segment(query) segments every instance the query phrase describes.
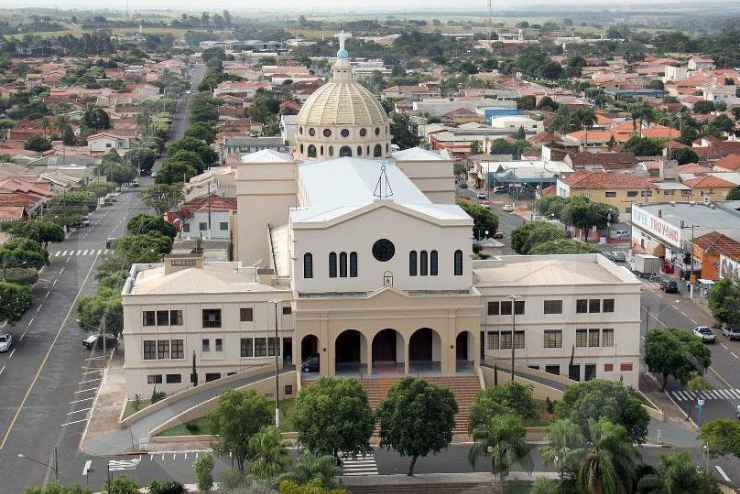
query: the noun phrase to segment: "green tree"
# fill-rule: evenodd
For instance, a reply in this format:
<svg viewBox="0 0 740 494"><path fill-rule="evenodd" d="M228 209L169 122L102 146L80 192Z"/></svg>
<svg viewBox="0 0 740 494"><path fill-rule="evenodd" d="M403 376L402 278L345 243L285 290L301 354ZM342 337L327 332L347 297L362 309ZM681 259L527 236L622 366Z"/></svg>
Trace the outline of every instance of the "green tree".
<svg viewBox="0 0 740 494"><path fill-rule="evenodd" d="M545 462L556 467L560 475L561 481L574 475L577 470L578 464L582 457L585 440L579 426L573 422L567 419L560 419L550 424L545 438L547 444L541 448L541 453L542 457Z"/></svg>
<svg viewBox="0 0 740 494"><path fill-rule="evenodd" d="M636 470L640 456L639 452L624 427L612 423L605 418L598 421L590 420L588 426L590 440L587 444L577 475L578 483L583 492L598 494L616 494L624 492L630 492L636 477Z"/></svg>
<svg viewBox="0 0 740 494"><path fill-rule="evenodd" d="M672 159L676 160L680 165L691 163L697 163L699 160L699 156L690 148L686 147L673 150L671 154Z"/></svg>
<svg viewBox="0 0 740 494"><path fill-rule="evenodd" d="M63 126L62 131L62 141L65 146L75 146L77 143L77 138L72 127L68 124Z"/></svg>
<svg viewBox="0 0 740 494"><path fill-rule="evenodd" d="M476 238L483 238L487 231L489 236L492 236L497 231L499 222L498 218L489 208L472 202L467 200L458 200L457 203L474 221L473 232Z"/></svg>
<svg viewBox="0 0 740 494"><path fill-rule="evenodd" d="M631 152L637 156L656 156L662 154L663 144L658 140L637 135L632 135L623 146L623 150Z"/></svg>
<svg viewBox="0 0 740 494"><path fill-rule="evenodd" d="M543 77L547 79L553 80L557 80L563 77L564 73L563 67L558 62L552 61L545 64L541 69Z"/></svg>
<svg viewBox="0 0 740 494"><path fill-rule="evenodd" d="M577 196L569 199L567 203L561 211L561 221L568 225L572 225L583 231L587 231L594 227L601 229L605 228L609 220L616 212L608 205L600 203L595 203L586 197L581 196Z"/></svg>
<svg viewBox="0 0 740 494"><path fill-rule="evenodd" d="M183 151L188 151L196 154L200 160L197 165L192 159L185 160L201 171L207 166L218 162L218 154L210 148L207 142L202 140L191 137L183 137L183 138L171 144L167 149L168 154L173 160L184 159L183 156L190 156L181 154L178 159L178 152Z"/></svg>
<svg viewBox="0 0 740 494"><path fill-rule="evenodd" d="M216 136L216 130L213 126L203 122L196 122L191 125L189 129L185 132L184 137L188 138L192 138L204 141L208 144L212 144L215 140Z"/></svg>
<svg viewBox="0 0 740 494"><path fill-rule="evenodd" d="M19 237L28 238L37 242L45 249L50 242L63 242L65 235L63 228L56 224L42 219L35 219L20 222L8 223L3 224L3 231L14 237Z"/></svg>
<svg viewBox="0 0 740 494"><path fill-rule="evenodd" d="M553 195L551 196L545 196L536 201L536 209L539 214L548 218L555 219L559 218L563 208L564 208L567 203L567 199L563 197Z"/></svg>
<svg viewBox="0 0 740 494"><path fill-rule="evenodd" d="M650 418L641 401L634 391L620 382L607 381L596 379L590 381L573 384L567 387L562 400L556 404L556 414L559 419L568 419L579 426L583 434L589 439L589 420L597 421L604 418L615 424L623 426L626 430L632 442L643 444L647 435Z"/></svg>
<svg viewBox="0 0 740 494"><path fill-rule="evenodd" d="M708 451L712 456L732 455L740 459L740 421L733 419L717 419L704 423L701 427L699 437L704 444L708 445Z"/></svg>
<svg viewBox="0 0 740 494"><path fill-rule="evenodd" d="M23 315L32 305L32 296L31 287L4 281L0 281L0 298L3 302L0 306L0 321L17 322Z"/></svg>
<svg viewBox="0 0 740 494"><path fill-rule="evenodd" d="M660 457L660 463L657 467L654 474L644 476L637 484L637 491L641 494L670 494L687 493L696 494L720 494L721 491L717 482L711 475L697 469L695 462L687 452L665 454Z"/></svg>
<svg viewBox="0 0 740 494"><path fill-rule="evenodd" d="M540 479L536 479L529 491L528 494L563 494L560 483L554 480L542 478L538 478Z"/></svg>
<svg viewBox="0 0 740 494"><path fill-rule="evenodd" d="M109 115L102 109L96 106L91 106L86 109L80 121L81 126L92 131L98 131L111 128L110 119Z"/></svg>
<svg viewBox="0 0 740 494"><path fill-rule="evenodd" d="M49 151L52 147L51 141L49 141L45 136L35 135L28 138L24 143L24 149L32 151L41 152Z"/></svg>
<svg viewBox="0 0 740 494"><path fill-rule="evenodd" d="M567 239L561 239L557 240L554 240L542 242L534 245L527 254L534 255L568 254L599 253L599 249L579 240Z"/></svg>
<svg viewBox="0 0 740 494"><path fill-rule="evenodd" d="M697 101L693 106L693 113L707 114L715 111L715 106L714 102L710 101L705 101Z"/></svg>
<svg viewBox="0 0 740 494"><path fill-rule="evenodd" d="M28 268L41 269L44 265L48 263L48 254L44 248L37 242L29 238L19 237L8 241L0 247L0 267L4 270L8 268Z"/></svg>
<svg viewBox="0 0 740 494"><path fill-rule="evenodd" d="M241 473L245 471L245 463L249 456L249 443L252 437L273 420L273 412L271 403L253 390L244 391L234 390L228 390L219 398L217 408L209 414L212 429L218 438L214 451L219 455L231 457Z"/></svg>
<svg viewBox="0 0 740 494"><path fill-rule="evenodd" d="M119 239L116 243L115 250L117 255L119 255L130 264L137 263L145 263L158 262L164 254L169 253L172 247L172 239L159 233L152 232L150 233L135 235L127 235Z"/></svg>
<svg viewBox="0 0 740 494"><path fill-rule="evenodd" d="M477 394L470 412L469 423L469 431L471 432L478 427L487 425L491 417L506 413L515 414L525 419L535 419L538 415L537 406L533 396L533 387L514 382L510 382L502 386L491 387L481 391Z"/></svg>
<svg viewBox="0 0 740 494"><path fill-rule="evenodd" d="M716 283L709 292L708 301L708 305L715 319L725 324L736 324L740 319L740 282L727 278L723 278Z"/></svg>
<svg viewBox="0 0 740 494"><path fill-rule="evenodd" d="M125 476L118 476L109 482L105 482L103 486L103 493L108 494L139 494L139 485Z"/></svg>
<svg viewBox="0 0 740 494"><path fill-rule="evenodd" d="M172 480L168 481L153 480L150 484L149 489L149 494L185 494L185 490L183 485L177 482Z"/></svg>
<svg viewBox="0 0 740 494"><path fill-rule="evenodd" d="M272 483L280 474L284 472L290 461L290 457L284 446L282 445L280 433L274 426L264 428L249 440L250 457L249 471L258 479Z"/></svg>
<svg viewBox="0 0 740 494"><path fill-rule="evenodd" d="M181 182L171 184L155 184L141 191L139 195L145 205L155 210L158 215L162 215L166 212L176 207L184 198Z"/></svg>
<svg viewBox="0 0 740 494"><path fill-rule="evenodd" d="M407 115L398 113L393 113L390 124L390 130L393 143L399 146L400 149L406 149L415 147L419 145L420 139L416 134L412 132L410 125L410 120Z"/></svg>
<svg viewBox="0 0 740 494"><path fill-rule="evenodd" d="M726 199L729 200L740 200L740 186L739 186L729 191Z"/></svg>
<svg viewBox="0 0 740 494"><path fill-rule="evenodd" d="M490 458L491 466L491 473L498 474L502 481L509 472L514 461L527 455L528 449L526 442L526 431L519 416L511 414L504 414L491 417L487 423L478 427L473 431L472 438L474 442L468 453L469 462L475 467L478 459L482 456Z"/></svg>
<svg viewBox="0 0 740 494"><path fill-rule="evenodd" d="M537 105L536 104L536 97L532 95L526 95L517 99L517 109L522 110L530 111L535 109Z"/></svg>
<svg viewBox="0 0 740 494"><path fill-rule="evenodd" d="M213 456L209 453L205 453L200 455L193 463L193 467L197 486L200 491L206 493L210 491L214 483L212 472L215 464Z"/></svg>
<svg viewBox="0 0 740 494"><path fill-rule="evenodd" d="M430 453L437 453L448 446L451 441L455 423L455 416L458 412L458 406L454 396L450 390L430 384L423 380L408 377L391 386L386 399L378 406L377 417L379 424L380 446L395 450L402 456L411 456L408 475L412 477L417 458L426 456Z"/></svg>
<svg viewBox="0 0 740 494"><path fill-rule="evenodd" d="M157 158L157 154L152 149L144 148L137 149L134 149L128 152L126 156L127 161L137 170L147 171L152 169Z"/></svg>
<svg viewBox="0 0 740 494"><path fill-rule="evenodd" d="M127 225L127 230L129 234L143 234L155 232L173 239L177 236L177 230L175 226L165 221L161 216L157 216L146 214L139 214L130 219Z"/></svg>
<svg viewBox="0 0 740 494"><path fill-rule="evenodd" d="M280 102L276 99L271 91L260 90L258 90L246 112L247 116L261 123L266 124L276 119L280 108Z"/></svg>
<svg viewBox="0 0 740 494"><path fill-rule="evenodd" d="M311 385L302 389L297 399L294 420L299 440L308 450L318 454L331 455L338 459L340 452L352 455L369 451L369 440L373 430L375 420L365 391L357 380L322 377Z"/></svg>
<svg viewBox="0 0 740 494"><path fill-rule="evenodd" d="M192 165L184 161L174 161L168 160L159 170L155 180L157 185L172 185L181 184L186 181L195 176L200 172Z"/></svg>
<svg viewBox="0 0 740 494"><path fill-rule="evenodd" d="M324 489L329 489L333 488L337 485L336 478L341 473L341 469L337 465L336 459L331 455L326 455L320 456L308 451L304 450L292 467L289 471L280 477L281 480L289 480L301 484L315 483Z"/></svg>
<svg viewBox="0 0 740 494"><path fill-rule="evenodd" d="M689 330L667 328L665 329L654 329L647 334L645 342L645 361L650 371L660 375L662 382L662 390L665 390L669 377L673 377L686 385L694 372L702 372L711 365L711 352L703 343L701 339L693 335Z"/></svg>
<svg viewBox="0 0 740 494"><path fill-rule="evenodd" d="M524 223L521 227L514 230L511 235L512 247L517 253L526 255L536 246L544 242L559 240L566 238L563 230L556 225L546 222L536 221Z"/></svg>

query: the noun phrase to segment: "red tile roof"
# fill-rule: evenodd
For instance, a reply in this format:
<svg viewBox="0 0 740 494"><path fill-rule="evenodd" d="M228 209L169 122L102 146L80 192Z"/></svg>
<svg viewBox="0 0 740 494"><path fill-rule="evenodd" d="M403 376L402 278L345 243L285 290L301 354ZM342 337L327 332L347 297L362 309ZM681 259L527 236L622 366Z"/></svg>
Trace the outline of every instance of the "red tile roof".
<svg viewBox="0 0 740 494"><path fill-rule="evenodd" d="M618 173L599 172L581 171L560 179L573 189L650 189L653 187L651 181L645 177L639 177L631 175Z"/></svg>
<svg viewBox="0 0 740 494"><path fill-rule="evenodd" d="M716 231L705 234L699 237L694 240L694 244L700 247L705 251L710 250L726 255L734 259L740 259L740 243Z"/></svg>
<svg viewBox="0 0 740 494"><path fill-rule="evenodd" d="M736 154L734 153L726 156L717 161L714 165L724 169L731 170L736 170L740 169L740 153Z"/></svg>
<svg viewBox="0 0 740 494"><path fill-rule="evenodd" d="M735 184L726 180L711 175L707 175L687 180L682 183L694 189L716 188L720 189L725 188L730 189L735 188Z"/></svg>

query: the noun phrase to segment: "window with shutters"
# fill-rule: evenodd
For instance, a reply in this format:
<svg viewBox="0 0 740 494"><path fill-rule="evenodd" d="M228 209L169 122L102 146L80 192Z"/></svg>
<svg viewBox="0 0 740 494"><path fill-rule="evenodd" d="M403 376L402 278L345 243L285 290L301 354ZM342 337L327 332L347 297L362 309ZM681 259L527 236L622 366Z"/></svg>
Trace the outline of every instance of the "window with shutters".
<svg viewBox="0 0 740 494"><path fill-rule="evenodd" d="M602 332L602 339L601 343L603 347L613 347L614 345L614 329L603 329Z"/></svg>
<svg viewBox="0 0 740 494"><path fill-rule="evenodd" d="M544 348L562 348L562 330L544 330Z"/></svg>
<svg viewBox="0 0 740 494"><path fill-rule="evenodd" d="M184 359L184 345L182 339L176 339L170 341L171 353L171 359Z"/></svg>
<svg viewBox="0 0 740 494"><path fill-rule="evenodd" d="M587 346L587 335L588 333L586 329L577 329L576 332L576 347L583 348Z"/></svg>
<svg viewBox="0 0 740 494"><path fill-rule="evenodd" d="M254 356L253 343L253 338L240 338L240 358L250 358Z"/></svg>
<svg viewBox="0 0 740 494"><path fill-rule="evenodd" d="M598 329L589 329L588 332L588 346L591 347L599 347L599 340L600 330Z"/></svg>
<svg viewBox="0 0 740 494"><path fill-rule="evenodd" d="M603 302L602 309L604 313L612 313L614 312L615 304L615 299L604 299Z"/></svg>
<svg viewBox="0 0 740 494"><path fill-rule="evenodd" d="M143 360L156 360L156 340L145 340L143 343Z"/></svg>
<svg viewBox="0 0 740 494"><path fill-rule="evenodd" d="M544 314L548 315L549 314L562 314L562 300L545 300L543 306Z"/></svg>
<svg viewBox="0 0 740 494"><path fill-rule="evenodd" d="M576 302L576 312L579 313L587 313L588 311L588 300L586 299L578 299Z"/></svg>
<svg viewBox="0 0 740 494"><path fill-rule="evenodd" d="M253 308L240 308L240 321L243 322L248 322L253 321Z"/></svg>

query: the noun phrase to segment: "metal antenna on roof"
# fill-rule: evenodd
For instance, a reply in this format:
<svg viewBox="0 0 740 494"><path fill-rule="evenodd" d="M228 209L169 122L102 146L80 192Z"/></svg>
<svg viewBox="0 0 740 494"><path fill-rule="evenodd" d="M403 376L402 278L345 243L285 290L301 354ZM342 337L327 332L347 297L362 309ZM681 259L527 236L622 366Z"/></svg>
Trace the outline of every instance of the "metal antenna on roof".
<svg viewBox="0 0 740 494"><path fill-rule="evenodd" d="M387 161L383 161L381 165L380 171L380 175L376 184L374 191L374 197L381 200L389 198L393 196L393 192L386 171Z"/></svg>

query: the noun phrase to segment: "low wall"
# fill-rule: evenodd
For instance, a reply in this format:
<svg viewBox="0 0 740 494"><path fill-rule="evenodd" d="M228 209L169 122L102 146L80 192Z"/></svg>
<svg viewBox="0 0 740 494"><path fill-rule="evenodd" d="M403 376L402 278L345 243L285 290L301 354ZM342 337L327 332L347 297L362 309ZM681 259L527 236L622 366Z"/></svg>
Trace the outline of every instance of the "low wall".
<svg viewBox="0 0 740 494"><path fill-rule="evenodd" d="M270 368L270 366L255 366L254 368L229 376L193 387L190 387L169 396L164 399L146 407L131 415L120 420L121 426L129 426L147 416L183 399L185 399L203 391L228 384L233 382L237 382L252 375L255 375L264 372ZM125 402L121 415L124 413L126 407Z"/></svg>
<svg viewBox="0 0 740 494"><path fill-rule="evenodd" d="M532 386L533 390L533 397L538 400L545 400L549 398L552 401L558 401L562 399L563 395L563 391L559 390L538 382L526 378L519 375L515 375L515 381L522 384ZM511 381L511 375L510 371L499 369L497 371L491 368L481 366L480 369L486 384L486 388L490 388L495 387L496 378L494 373L498 372L498 381L499 385L506 383Z"/></svg>
<svg viewBox="0 0 740 494"><path fill-rule="evenodd" d="M215 396L188 409L175 416L149 431L149 437L155 436L161 432L172 427L189 422L197 418L203 417L212 411L217 408L219 396ZM258 381L234 388L238 390L254 390L269 400L274 400L275 394L275 383L274 376L272 376ZM293 370L279 375L280 383L280 399L296 398L296 392L297 372ZM293 392L289 395L285 395L285 384L293 385Z"/></svg>

